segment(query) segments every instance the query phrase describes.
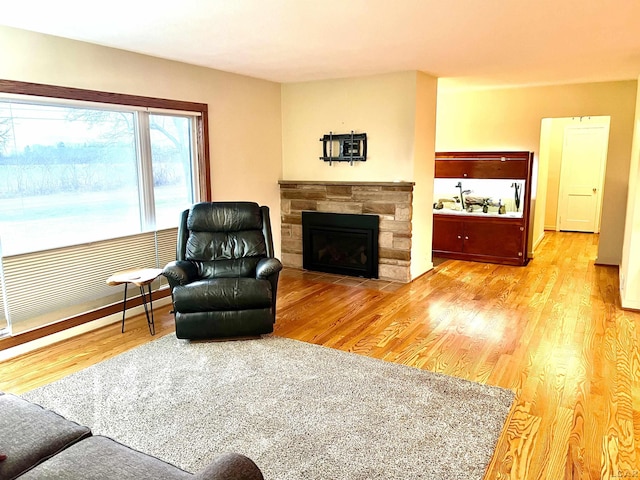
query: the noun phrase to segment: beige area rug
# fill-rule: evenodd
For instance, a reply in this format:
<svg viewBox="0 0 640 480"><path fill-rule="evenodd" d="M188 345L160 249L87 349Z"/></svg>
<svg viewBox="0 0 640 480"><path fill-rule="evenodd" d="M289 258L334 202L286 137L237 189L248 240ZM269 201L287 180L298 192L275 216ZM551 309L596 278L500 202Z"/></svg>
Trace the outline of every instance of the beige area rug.
<svg viewBox="0 0 640 480"><path fill-rule="evenodd" d="M190 343L169 335L23 395L27 399L53 409L70 419L89 426L95 434L105 435L193 472L203 467L219 453L233 451L247 455L258 464L267 479L279 480L326 479L482 479L515 395L510 391L288 339L271 336L256 340L202 343Z"/></svg>

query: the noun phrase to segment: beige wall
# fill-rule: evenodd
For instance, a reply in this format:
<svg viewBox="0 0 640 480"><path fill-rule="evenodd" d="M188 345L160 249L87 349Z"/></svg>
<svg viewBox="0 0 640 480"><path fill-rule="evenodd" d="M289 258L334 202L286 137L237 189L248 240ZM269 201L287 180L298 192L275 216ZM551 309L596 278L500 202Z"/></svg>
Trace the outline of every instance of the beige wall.
<svg viewBox="0 0 640 480"><path fill-rule="evenodd" d="M626 213L626 220L622 260L620 267L620 285L621 303L623 307L636 309L640 310L640 248L637 247L640 243L640 193L638 189L640 182L640 101L636 105L631 159L629 171L629 183ZM640 79L639 77L638 98L640 98Z"/></svg>
<svg viewBox="0 0 640 480"><path fill-rule="evenodd" d="M560 182L560 176L564 131L565 127L571 122L571 118L557 118L553 119L544 119L550 121L551 128L549 132L549 153L546 209L544 216L544 228L550 230L555 230L557 226L557 221L558 201Z"/></svg>
<svg viewBox="0 0 640 480"><path fill-rule="evenodd" d="M416 106L416 72L402 72L368 77L287 84L282 85L282 130L283 180L371 181L413 180L414 141ZM356 133L367 133L368 151L366 162L355 162L351 167L347 162L330 164L319 159L322 152L322 145L319 139L330 131L337 134L350 133L352 129Z"/></svg>
<svg viewBox="0 0 640 480"><path fill-rule="evenodd" d="M604 194L598 262L617 265L621 262L630 156L636 98L637 80L599 83L488 90L439 89L436 134L436 150L528 150L537 153L533 172L537 173L542 118L548 118L597 115L611 116L610 136ZM532 200L533 225L537 215L545 215L545 208L536 209L536 191ZM533 232L532 227L530 241L531 247Z"/></svg>
<svg viewBox="0 0 640 480"><path fill-rule="evenodd" d="M433 268L432 256L433 214L433 200L435 153L435 133L437 90L437 79L418 71L416 79L416 103L414 143L413 179L415 183L414 190L412 236L411 271L411 277L414 278Z"/></svg>
<svg viewBox="0 0 640 480"><path fill-rule="evenodd" d="M549 177L550 165L553 149L552 139L553 123L552 119L543 119L541 123L541 137L538 158L538 168L535 187L537 200L537 207L539 212L546 211L549 204L549 198L552 194L549 188ZM535 215L532 224L533 232L531 236L532 240L530 247L529 255L535 258L535 252L539 246L544 237L544 231L546 227L546 215Z"/></svg>
<svg viewBox="0 0 640 480"><path fill-rule="evenodd" d="M348 181L415 181L412 232L411 278L415 278L433 267L431 255L432 208L435 132L435 113L437 80L423 73L413 71L357 78L288 84L282 85L283 179L295 181L303 180ZM352 130L356 133L367 132L368 150L366 162L328 164L318 158L322 152L320 138L331 131L339 134L348 133Z"/></svg>
<svg viewBox="0 0 640 480"><path fill-rule="evenodd" d="M209 124L212 190L214 200L252 200L271 207L274 238L278 255L280 251L279 189L277 181L281 176L281 141L280 88L279 84L129 52L0 26L0 78L6 79L204 103L209 105Z"/></svg>

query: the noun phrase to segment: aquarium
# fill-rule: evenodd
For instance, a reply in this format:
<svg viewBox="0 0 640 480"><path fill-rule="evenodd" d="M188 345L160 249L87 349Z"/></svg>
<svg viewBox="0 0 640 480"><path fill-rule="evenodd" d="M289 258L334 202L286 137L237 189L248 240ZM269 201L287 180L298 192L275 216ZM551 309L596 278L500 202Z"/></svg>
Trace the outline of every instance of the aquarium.
<svg viewBox="0 0 640 480"><path fill-rule="evenodd" d="M525 181L520 179L439 178L435 178L434 183L434 189L433 202L434 214L447 214L497 216L501 215L520 218L523 216L524 202Z"/></svg>

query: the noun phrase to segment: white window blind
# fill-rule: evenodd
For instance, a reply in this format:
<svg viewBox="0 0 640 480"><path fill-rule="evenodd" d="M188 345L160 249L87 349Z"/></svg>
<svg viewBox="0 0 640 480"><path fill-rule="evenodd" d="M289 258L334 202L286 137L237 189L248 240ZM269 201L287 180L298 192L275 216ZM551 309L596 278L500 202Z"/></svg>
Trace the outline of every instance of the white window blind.
<svg viewBox="0 0 640 480"><path fill-rule="evenodd" d="M0 260L0 337L4 336L8 331L8 323L5 308L6 305L4 299L4 279L2 266L2 262ZM2 258L2 254L1 245L0 246L0 259Z"/></svg>
<svg viewBox="0 0 640 480"><path fill-rule="evenodd" d="M123 288L108 286L105 280L115 272L132 268L161 268L175 257L177 228L150 232L80 245L1 258L5 281L5 295L3 301L11 321L11 333L15 335L38 327L111 304L122 300ZM154 290L160 287L162 277L151 285ZM131 292L139 293L136 289Z"/></svg>
<svg viewBox="0 0 640 480"><path fill-rule="evenodd" d="M1 330L7 326L6 323L6 318L4 306L4 296L2 288L0 288L0 330Z"/></svg>
<svg viewBox="0 0 640 480"><path fill-rule="evenodd" d="M170 229L160 230L156 232L156 251L158 256L156 261L159 266L158 268L162 268L168 263L176 260L177 234L177 228L172 228ZM161 277L162 285L169 285L165 277Z"/></svg>

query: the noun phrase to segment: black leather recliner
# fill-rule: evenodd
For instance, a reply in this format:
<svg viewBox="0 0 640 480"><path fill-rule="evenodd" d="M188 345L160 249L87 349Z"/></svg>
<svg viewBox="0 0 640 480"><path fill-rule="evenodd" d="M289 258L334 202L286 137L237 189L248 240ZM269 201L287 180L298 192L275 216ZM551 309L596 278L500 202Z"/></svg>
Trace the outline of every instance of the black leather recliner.
<svg viewBox="0 0 640 480"><path fill-rule="evenodd" d="M202 202L194 205L182 213L178 229L177 260L168 264L162 272L171 287L177 337L185 339L206 339L247 336L255 336L272 332L275 321L277 285L282 263L274 257L273 244L268 207L251 202Z"/></svg>

